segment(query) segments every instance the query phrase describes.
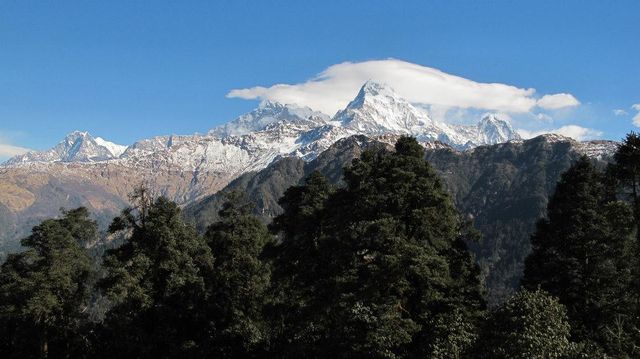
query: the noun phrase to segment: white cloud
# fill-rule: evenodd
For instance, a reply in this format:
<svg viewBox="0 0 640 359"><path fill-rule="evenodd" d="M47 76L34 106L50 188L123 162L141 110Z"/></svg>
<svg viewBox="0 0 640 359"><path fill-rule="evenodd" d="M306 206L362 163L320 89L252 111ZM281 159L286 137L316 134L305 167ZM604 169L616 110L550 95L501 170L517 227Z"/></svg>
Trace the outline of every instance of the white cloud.
<svg viewBox="0 0 640 359"><path fill-rule="evenodd" d="M632 109L638 111L638 112L632 119L633 126L640 127L640 102L639 104L635 104L631 106Z"/></svg>
<svg viewBox="0 0 640 359"><path fill-rule="evenodd" d="M0 158L6 158L25 153L29 151L29 149L4 143L0 143Z"/></svg>
<svg viewBox="0 0 640 359"><path fill-rule="evenodd" d="M594 129L586 128L581 126L575 125L566 125L559 128L555 129L536 131L530 131L519 129L518 131L520 135L524 138L532 138L544 134L551 133L558 134L563 136L570 137L578 141L591 139L596 138L602 136L602 132Z"/></svg>
<svg viewBox="0 0 640 359"><path fill-rule="evenodd" d="M571 137L577 140L581 140L592 139L597 137L602 136L602 132L597 130L583 127L576 125L568 125L558 128L553 132L569 137Z"/></svg>
<svg viewBox="0 0 640 359"><path fill-rule="evenodd" d="M537 101L537 106L541 108L550 110L554 110L567 107L574 107L579 105L580 103L573 95L566 93L558 93L560 94L545 95Z"/></svg>
<svg viewBox="0 0 640 359"><path fill-rule="evenodd" d="M543 113L537 113L536 115L535 113L535 117L538 121L545 122L552 122L553 120L553 118L547 114Z"/></svg>
<svg viewBox="0 0 640 359"><path fill-rule="evenodd" d="M635 115L632 119L634 126L639 127L640 127L640 111L639 113Z"/></svg>
<svg viewBox="0 0 640 359"><path fill-rule="evenodd" d="M525 113L530 111L536 106L555 109L580 104L571 94L545 95L539 101L535 96L535 88L522 88L500 83L482 83L446 73L437 69L393 59L358 62L345 62L331 66L315 77L305 82L296 84L277 84L270 87L259 86L250 88L231 90L226 97L249 99L267 99L283 103L293 103L307 106L331 115L344 107L355 95L364 82L371 80L388 84L410 102L435 107L444 111L449 108L475 109L511 113Z"/></svg>
<svg viewBox="0 0 640 359"><path fill-rule="evenodd" d="M614 109L613 112L615 116L624 116L628 115L628 112L622 109Z"/></svg>

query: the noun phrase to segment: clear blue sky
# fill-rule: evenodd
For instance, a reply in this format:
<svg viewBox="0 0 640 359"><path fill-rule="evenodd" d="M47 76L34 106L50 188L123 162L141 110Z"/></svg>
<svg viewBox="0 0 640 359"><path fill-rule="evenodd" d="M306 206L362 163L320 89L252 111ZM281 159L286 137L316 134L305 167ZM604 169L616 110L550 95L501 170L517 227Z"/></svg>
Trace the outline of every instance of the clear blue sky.
<svg viewBox="0 0 640 359"><path fill-rule="evenodd" d="M341 62L394 58L434 68L479 82L495 82L536 89L539 94L566 92L575 96L582 104L580 109L564 115L566 121L601 131L604 138L618 139L634 127L631 118L638 112L629 108L640 100L640 1L243 1L4 1L0 1L0 141L34 149L49 148L74 129L84 130L122 144L159 134L204 132L255 107L258 101L225 98L230 89L304 82L330 66ZM627 115L614 116L613 109L624 109Z"/></svg>

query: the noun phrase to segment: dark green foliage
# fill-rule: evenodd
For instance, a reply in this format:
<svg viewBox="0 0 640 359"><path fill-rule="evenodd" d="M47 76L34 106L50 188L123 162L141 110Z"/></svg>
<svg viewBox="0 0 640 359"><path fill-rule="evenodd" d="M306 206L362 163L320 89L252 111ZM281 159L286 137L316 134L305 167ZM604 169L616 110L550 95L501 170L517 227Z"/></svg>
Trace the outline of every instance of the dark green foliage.
<svg viewBox="0 0 640 359"><path fill-rule="evenodd" d="M136 194L137 209L127 209L114 220L110 228L112 232L123 231L129 234L126 242L118 248L108 251L103 262L107 275L100 283L101 292L111 301L113 306L107 314L104 322L99 328L95 342L97 356L111 357L116 350L118 357L134 357L163 358L205 354L210 333L214 330L206 317L206 280L213 267L213 259L209 247L193 228L183 222L179 209L175 203L163 198L152 201L147 197L145 189L141 189Z"/></svg>
<svg viewBox="0 0 640 359"><path fill-rule="evenodd" d="M86 208L79 208L62 212L62 218L46 220L33 228L31 235L23 239L21 243L26 249L23 253L9 255L0 272L0 356L4 358L20 358L39 357L62 358L73 356L79 356L86 351L86 338L81 334L89 299L92 265L83 245L95 240L97 229L96 223L90 219Z"/></svg>
<svg viewBox="0 0 640 359"><path fill-rule="evenodd" d="M613 176L618 182L622 191L634 206L635 220L640 222L640 136L633 131L627 135L614 156L615 161L612 165L610 169Z"/></svg>
<svg viewBox="0 0 640 359"><path fill-rule="evenodd" d="M547 359L560 358L572 352L572 346L569 341L570 331L565 307L555 298L540 290L534 291L521 290L491 313L483 328L478 353L478 358L497 359Z"/></svg>
<svg viewBox="0 0 640 359"><path fill-rule="evenodd" d="M266 226L251 213L253 205L247 201L240 192L230 192L220 214L220 220L209 227L205 236L215 259L209 289L211 293L208 300L209 320L216 324L212 335L211 354L217 358L232 358L254 356L259 354L266 343L267 333L266 325L262 317L262 306L266 300L265 292L269 283L270 269L260 258L264 246L273 240Z"/></svg>
<svg viewBox="0 0 640 359"><path fill-rule="evenodd" d="M468 152L458 152L448 149L430 149L426 151L426 158L442 178L459 211L473 218L474 225L483 235L482 242L468 242L482 269L489 303L496 305L505 300L519 285L526 256L530 253L529 238L534 231L537 220L544 215L548 199L561 175L579 156L573 143L541 136L527 141L480 147ZM254 213L267 223L275 216L282 213L282 209L276 202L290 185L299 185L301 180L315 171L322 173L332 185L342 186L342 168L348 165L366 149L383 149L386 145L362 136L354 136L339 141L315 159L305 164L299 159L287 158L276 162L260 172L243 175L219 193L186 208L185 213L189 220L194 220L202 232L212 223L218 219L217 214L224 200L224 194L232 190L240 190L247 193L248 197L256 205Z"/></svg>
<svg viewBox="0 0 640 359"><path fill-rule="evenodd" d="M334 190L320 173L314 172L306 181L305 185L290 187L279 202L284 209L284 213L273 220L272 229L283 237L277 244L267 249L267 254L274 264L271 293L272 299L267 308L272 326L272 350L274 355L294 357L309 353L309 357L313 357L319 353L311 354L310 344L319 339L318 321L325 318L318 318L317 314L328 294L320 292L320 287L325 284L323 277L327 269L331 249L323 246L329 242L322 240L325 236L323 225L325 215L323 211L325 203Z"/></svg>
<svg viewBox="0 0 640 359"><path fill-rule="evenodd" d="M632 343L620 344L612 341L607 332L620 325L632 331L636 323L628 296L632 260L629 250L633 244L634 223L631 208L623 202L612 201L613 195L601 172L595 169L587 158L582 158L563 175L549 204L547 218L541 220L532 239L533 253L527 258L523 285L532 290L540 288L559 298L560 302L566 306L572 330L572 339L577 342L590 341L598 344L616 355L632 347Z"/></svg>
<svg viewBox="0 0 640 359"><path fill-rule="evenodd" d="M285 355L317 357L409 357L413 356L450 357L451 353L463 354L473 340L477 320L484 307L478 277L479 271L469 255L460 234L463 226L451 201L434 171L424 160L423 148L413 138L401 138L396 146L396 152L367 151L345 171L345 188L333 190L319 174L311 176L306 185L288 190L281 203L285 213L274 220L274 229L282 234L282 240L274 249L274 281L283 294L279 303L281 316L280 343L284 343ZM293 317L303 318L296 322Z"/></svg>
<svg viewBox="0 0 640 359"><path fill-rule="evenodd" d="M152 200L144 187L133 193L134 205L112 221L108 246L96 240L96 226L85 209L63 212L63 218L43 221L23 242L26 252L9 256L0 271L0 354L7 357L73 357L172 358L182 357L385 358L554 358L639 357L640 243L635 240L638 220L633 205L637 202L638 136L630 134L605 175L587 158L580 159L563 175L548 205L546 197L556 186L556 179L577 157L569 142L549 142L544 138L477 149L461 154L446 150L430 150L427 157L438 171L425 161L424 149L412 138L402 137L393 152L376 142L357 137L342 140L313 161L306 164L297 159L283 159L256 174L248 174L198 208L196 221L204 237L185 221L176 204L163 198ZM481 272L466 248L468 244L479 254L494 305L517 285L534 218L542 217L547 206L547 216L536 225L522 289L487 316L480 282ZM90 294L92 264L83 246L96 256L106 249L98 293ZM463 219L454 206L448 190L469 218ZM263 223L279 212L271 226L274 238ZM486 238L479 244L471 220ZM233 189L247 189L248 198ZM354 158L350 166L342 170L343 163ZM446 189L438 174L448 179Z"/></svg>

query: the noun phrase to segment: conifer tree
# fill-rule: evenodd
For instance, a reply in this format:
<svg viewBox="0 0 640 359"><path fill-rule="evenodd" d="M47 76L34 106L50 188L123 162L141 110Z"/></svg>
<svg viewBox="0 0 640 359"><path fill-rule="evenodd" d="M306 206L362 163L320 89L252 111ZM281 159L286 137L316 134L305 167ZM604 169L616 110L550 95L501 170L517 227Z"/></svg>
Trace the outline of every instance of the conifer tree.
<svg viewBox="0 0 640 359"><path fill-rule="evenodd" d="M88 209L80 208L62 212L62 217L58 219L48 219L33 228L31 235L20 241L26 250L20 253L9 255L0 270L0 358L62 358L80 356L86 348L86 339L82 329L86 320L85 311L88 305L90 290L89 285L92 272L92 265L84 246L95 239L97 231L96 223L90 219Z"/></svg>
<svg viewBox="0 0 640 359"><path fill-rule="evenodd" d="M626 137L614 155L614 162L611 167L613 176L619 181L621 189L630 200L633 205L636 222L640 223L640 136L634 132L630 132Z"/></svg>
<svg viewBox="0 0 640 359"><path fill-rule="evenodd" d="M631 282L627 291L628 296L631 300L635 308L634 313L635 323L634 327L636 331L630 331L626 328L613 330L608 329L607 333L614 338L620 337L620 335L614 333L623 333L627 337L631 334L635 343L640 343L640 230L639 226L640 222L640 136L634 132L630 132L620 145L614 155L614 162L608 167L609 180L617 185L616 189L620 198L625 201L631 203L634 213L635 223L636 241L630 246L629 251L628 260L631 265ZM620 324L615 326L615 328L621 328ZM640 352L640 348L637 348L636 352ZM621 341L616 339L615 342Z"/></svg>
<svg viewBox="0 0 640 359"><path fill-rule="evenodd" d="M540 290L533 291L521 290L515 294L489 315L488 319L483 328L479 348L477 354L479 358L496 359L550 359L563 357L573 351L569 340L570 334L570 328L565 308L557 299Z"/></svg>
<svg viewBox="0 0 640 359"><path fill-rule="evenodd" d="M134 197L137 206L123 211L111 224L110 231L124 233L127 239L123 245L106 253L104 260L106 275L99 284L103 294L111 301L112 307L108 312L96 339L97 355L111 357L116 349L118 357L155 358L177 357L184 355L204 355L207 351L207 342L213 329L206 317L206 279L211 273L213 262L211 252L204 239L197 234L194 228L183 222L179 209L176 204L162 197L152 201L145 188L136 190Z"/></svg>
<svg viewBox="0 0 640 359"><path fill-rule="evenodd" d="M578 342L594 342L613 353L622 346L610 342L605 334L607 328L613 328L617 321L622 321L630 329L635 321L630 306L628 291L631 271L629 249L633 241L633 217L631 208L623 202L611 201L613 197L603 175L591 163L588 158L584 157L563 174L549 203L547 216L538 223L536 231L531 239L533 250L526 261L523 285L532 291L540 288L557 297L567 309L572 332L572 340Z"/></svg>
<svg viewBox="0 0 640 359"><path fill-rule="evenodd" d="M324 209L325 203L329 197L335 190L319 172L314 172L308 177L303 185L289 187L279 202L285 212L273 220L271 227L272 231L281 235L280 240L267 247L265 251L267 256L273 262L272 284L269 293L271 300L266 304L271 326L271 354L286 357L300 357L306 355L312 358L312 346L318 339L324 318L319 313L325 299L319 289L320 280L329 276L324 271L328 268L325 264L332 253L323 247L327 234L324 228L327 221Z"/></svg>
<svg viewBox="0 0 640 359"><path fill-rule="evenodd" d="M262 315L262 309L265 299L265 294L269 281L270 272L268 266L260 258L264 246L273 240L266 226L252 214L252 204L239 192L231 192L220 212L220 220L209 227L205 235L206 240L211 249L215 259L210 284L209 308L210 313L209 317L215 324L212 347L212 355L219 358L246 357L259 355L266 340L266 328Z"/></svg>
<svg viewBox="0 0 640 359"><path fill-rule="evenodd" d="M284 303L291 307L298 307L303 323L284 323L304 328L294 340L301 340L312 357L462 357L475 338L475 325L484 308L477 267L468 253L461 234L463 226L458 214L435 172L424 159L424 151L414 138L404 137L397 142L395 152L366 152L345 169L345 188L332 192L317 177L310 179L310 185L287 192L282 202L285 213L275 220L274 228L282 234L281 243L274 249L277 254L275 262L276 271L289 263L299 263L300 273L293 268L274 278L289 283L284 298L293 298L294 303ZM299 257L289 248L302 248L304 255ZM308 227L302 232L291 230L302 223ZM302 283L309 283L313 289L309 295ZM300 222L291 222L298 217ZM298 213L305 213L300 219Z"/></svg>

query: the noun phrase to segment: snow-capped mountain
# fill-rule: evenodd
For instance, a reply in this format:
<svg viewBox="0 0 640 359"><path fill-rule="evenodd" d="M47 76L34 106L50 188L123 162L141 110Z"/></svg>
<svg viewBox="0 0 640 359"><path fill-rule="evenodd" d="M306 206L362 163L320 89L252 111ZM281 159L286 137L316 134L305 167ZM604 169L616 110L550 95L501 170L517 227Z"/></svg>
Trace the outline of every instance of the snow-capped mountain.
<svg viewBox="0 0 640 359"><path fill-rule="evenodd" d="M365 135L371 137L406 135L416 136L423 143L441 142L459 150L464 150L472 147L520 139L509 123L489 114L474 126L451 125L431 119L426 111L414 106L386 85L369 81L363 85L354 100L332 118L307 107L263 101L258 108L224 125L214 128L206 135L162 136L141 140L125 148L99 138L94 138L86 132L74 132L54 148L43 152L31 152L7 161L5 166L58 162L96 162L105 161L132 168L148 168L219 173L232 178L245 172L264 168L275 159L284 156L296 156L308 161L313 159L338 140L353 135Z"/></svg>
<svg viewBox="0 0 640 359"><path fill-rule="evenodd" d="M503 120L492 114L487 115L474 126L452 125L431 119L428 113L424 110L414 106L402 98L389 86L369 81L364 84L357 96L344 110L338 112L334 119L351 132L368 135L405 134L416 136L423 143L439 141L461 150L467 149L482 145L487 145L521 139L518 133L513 129L508 121Z"/></svg>
<svg viewBox="0 0 640 359"><path fill-rule="evenodd" d="M114 158L118 157L124 153L124 152L128 147L128 146L116 144L112 142L106 140L100 137L95 137L94 139L97 144L105 148L111 153Z"/></svg>
<svg viewBox="0 0 640 359"><path fill-rule="evenodd" d="M461 159L473 155L476 146L507 142L481 151L500 152L501 148L528 148L531 143L542 142L535 150L543 151L556 141L563 142L560 147L595 157L607 157L615 151L617 145L609 141L580 142L558 136L543 137L523 142L508 122L494 115L486 115L477 124L469 126L451 125L432 119L426 111L411 104L386 85L368 82L360 90L354 100L332 118L307 108L265 101L257 109L205 134L160 136L140 140L126 147L92 136L86 132L74 132L50 150L17 156L0 165L0 224L0 241L14 241L28 234L28 230L41 219L56 216L61 208L87 207L101 219L110 219L129 203L129 195L137 186L146 185L156 197L162 195L183 206L196 202L223 189L230 183L241 184L255 172L258 179L270 171L272 163L284 171L269 174L278 187L288 183L314 163L338 170L350 160L342 152L345 143L357 144L351 155L359 153L366 141L393 145L401 135L413 135L428 149L427 154L436 152L445 154L443 160L450 160L450 148L462 151L454 155Z"/></svg>
<svg viewBox="0 0 640 359"><path fill-rule="evenodd" d="M338 112L334 119L345 127L355 132L371 135L381 135L389 133L397 133L412 134L423 131L433 126L433 122L425 112L419 110L402 98L391 88L385 85L369 81L363 86L354 100L350 102L344 110Z"/></svg>
<svg viewBox="0 0 640 359"><path fill-rule="evenodd" d="M286 122L292 124L302 124L314 127L320 126L326 124L331 118L321 112L317 112L307 107L300 107L290 104L286 105L266 100L261 102L258 108L224 125L217 127L208 133L217 137L240 136L248 134L253 132L265 130L269 125L281 122Z"/></svg>
<svg viewBox="0 0 640 359"><path fill-rule="evenodd" d="M46 151L33 151L20 155L14 157L7 161L5 165L12 165L30 162L88 162L103 161L117 158L124 152L127 147L110 142L98 137L94 138L88 132L74 131L66 136L64 140L59 143L54 147Z"/></svg>

